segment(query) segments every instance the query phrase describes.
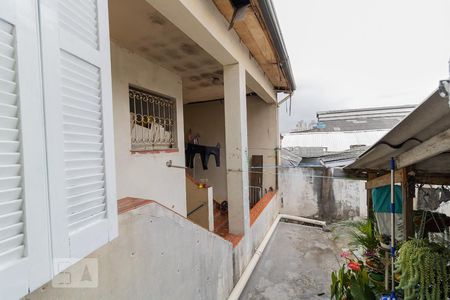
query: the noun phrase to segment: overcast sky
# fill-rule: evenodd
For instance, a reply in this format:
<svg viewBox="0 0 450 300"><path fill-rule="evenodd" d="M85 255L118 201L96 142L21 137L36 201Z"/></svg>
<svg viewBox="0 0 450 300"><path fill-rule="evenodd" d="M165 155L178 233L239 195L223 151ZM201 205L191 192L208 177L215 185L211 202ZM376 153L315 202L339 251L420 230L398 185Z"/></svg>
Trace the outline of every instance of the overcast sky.
<svg viewBox="0 0 450 300"><path fill-rule="evenodd" d="M285 106L280 107L280 131L285 132L294 127L299 119L314 119L317 111L420 103L438 87L438 81L448 77L448 61L450 57L450 0L273 0L289 54L297 86L292 103L292 116L286 114Z"/></svg>

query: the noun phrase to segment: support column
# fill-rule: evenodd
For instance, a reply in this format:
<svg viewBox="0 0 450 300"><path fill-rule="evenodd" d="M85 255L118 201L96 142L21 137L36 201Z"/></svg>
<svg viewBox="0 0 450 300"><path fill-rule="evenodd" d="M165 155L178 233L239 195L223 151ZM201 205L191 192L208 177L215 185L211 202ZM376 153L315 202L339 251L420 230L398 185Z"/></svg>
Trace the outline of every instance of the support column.
<svg viewBox="0 0 450 300"><path fill-rule="evenodd" d="M372 189L366 187L367 193L367 214L368 218L373 220L375 218L374 213L373 206ZM377 174L373 172L369 172L368 175L368 181L375 179L377 176Z"/></svg>
<svg viewBox="0 0 450 300"><path fill-rule="evenodd" d="M238 64L224 66L224 101L225 123L225 140L227 179L227 191L228 211L229 227L230 233L244 235L249 230L249 189L248 166L247 116L247 108L245 70L243 66Z"/></svg>
<svg viewBox="0 0 450 300"><path fill-rule="evenodd" d="M403 209L402 213L404 230L404 239L407 240L415 237L414 236L413 213L413 200L415 192L414 181L414 177L407 174L410 170L411 172L411 168L402 168L402 203Z"/></svg>

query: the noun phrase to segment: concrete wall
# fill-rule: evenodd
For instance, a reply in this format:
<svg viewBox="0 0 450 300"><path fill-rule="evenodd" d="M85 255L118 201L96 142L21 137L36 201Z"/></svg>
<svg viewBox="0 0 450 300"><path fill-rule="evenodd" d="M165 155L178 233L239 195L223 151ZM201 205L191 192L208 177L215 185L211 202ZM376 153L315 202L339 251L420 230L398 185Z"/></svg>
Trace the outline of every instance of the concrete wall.
<svg viewBox="0 0 450 300"><path fill-rule="evenodd" d="M105 299L109 300L120 299L175 299L226 299L233 286L232 245L228 242L156 203L152 203L119 216L119 237L88 256L98 260L99 272L99 288L81 288L76 289L60 288L53 288L50 283L26 297L31 300L43 299L47 300L68 299Z"/></svg>
<svg viewBox="0 0 450 300"><path fill-rule="evenodd" d="M279 194L282 199L282 203L281 213L291 214L291 215L308 217L330 221L346 219L358 216L367 216L366 201L366 193L364 181L329 178L333 175L331 170L327 170L320 168L284 168L280 170L279 183Z"/></svg>
<svg viewBox="0 0 450 300"><path fill-rule="evenodd" d="M170 168L166 167L166 161L172 160L174 165L185 165L184 150L183 115L182 88L181 78L175 74L113 43L111 43L113 104L117 184L118 198L133 197L155 200L181 214L186 216L186 204L185 175L183 169ZM131 153L130 123L128 89L129 84L135 85L142 88L175 98L177 107L177 127L178 151L167 153L163 152L151 153Z"/></svg>
<svg viewBox="0 0 450 300"><path fill-rule="evenodd" d="M187 170L195 180L207 179L209 185L213 186L214 190L214 199L219 203L227 199L225 155L225 136L224 113L223 101L216 101L212 102L200 103L184 105L185 137L186 137L190 128L193 135L200 134L199 140L200 144L214 146L219 142L221 146L221 163L220 167L216 167L214 158L211 156L208 164L208 170L203 170L199 154L195 159L195 168ZM275 104L268 104L260 99L258 96L248 96L247 101L248 143L249 151L249 161L252 155L263 155L263 164L269 166L263 175L263 188L275 187L276 179L275 168L270 166L276 166L276 153L274 149L278 146L278 131L277 108Z"/></svg>
<svg viewBox="0 0 450 300"><path fill-rule="evenodd" d="M276 188L276 171L275 167L277 163L275 150L278 146L278 131L277 106L274 104L269 104L263 101L257 96L248 96L247 101L248 139L249 155L250 160L252 155L263 155L263 165L266 166L263 170L263 189Z"/></svg>
<svg viewBox="0 0 450 300"><path fill-rule="evenodd" d="M280 199L277 193L265 208L251 227L248 235L243 237L239 244L233 249L234 283L236 284L256 250L264 238L267 232L280 212Z"/></svg>

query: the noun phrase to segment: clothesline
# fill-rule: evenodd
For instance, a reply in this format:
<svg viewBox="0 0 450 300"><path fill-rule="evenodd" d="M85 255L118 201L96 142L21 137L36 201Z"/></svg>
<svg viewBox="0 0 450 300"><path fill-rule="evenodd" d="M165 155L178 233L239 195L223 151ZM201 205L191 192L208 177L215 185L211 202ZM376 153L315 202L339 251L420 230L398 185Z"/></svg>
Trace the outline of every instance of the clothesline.
<svg viewBox="0 0 450 300"><path fill-rule="evenodd" d="M326 178L333 179L350 180L354 181L359 179L346 178L346 177L331 176L313 175L298 174L290 173L277 172L257 171L250 171L250 170L246 173L253 174L259 174L274 175L278 175L291 176L295 177L295 176L299 177L310 178ZM242 170L228 170L231 172L237 172L244 173ZM283 167L286 168L290 168L292 167ZM299 168L291 168L293 169L297 169Z"/></svg>

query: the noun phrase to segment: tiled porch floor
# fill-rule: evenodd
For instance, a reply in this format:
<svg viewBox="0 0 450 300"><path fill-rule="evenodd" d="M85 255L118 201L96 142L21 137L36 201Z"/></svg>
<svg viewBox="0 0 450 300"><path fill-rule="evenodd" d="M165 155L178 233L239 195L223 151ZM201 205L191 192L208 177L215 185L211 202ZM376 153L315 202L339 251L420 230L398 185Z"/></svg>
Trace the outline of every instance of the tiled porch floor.
<svg viewBox="0 0 450 300"><path fill-rule="evenodd" d="M219 235L226 239L232 243L235 248L242 238L242 236L229 233L228 217L228 213L220 213L217 203L215 203L214 210L214 232ZM250 226L252 226L260 215L270 202L276 198L276 192L268 192L251 208L250 213Z"/></svg>

